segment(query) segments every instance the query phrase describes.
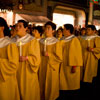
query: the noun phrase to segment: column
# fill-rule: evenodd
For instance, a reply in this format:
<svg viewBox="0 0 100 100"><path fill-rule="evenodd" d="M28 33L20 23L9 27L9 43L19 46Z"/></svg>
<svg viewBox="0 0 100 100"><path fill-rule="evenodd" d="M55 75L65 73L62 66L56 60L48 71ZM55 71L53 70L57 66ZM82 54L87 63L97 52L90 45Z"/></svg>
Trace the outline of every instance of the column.
<svg viewBox="0 0 100 100"><path fill-rule="evenodd" d="M88 24L92 24L93 22L93 2L90 2L89 12L88 23Z"/></svg>

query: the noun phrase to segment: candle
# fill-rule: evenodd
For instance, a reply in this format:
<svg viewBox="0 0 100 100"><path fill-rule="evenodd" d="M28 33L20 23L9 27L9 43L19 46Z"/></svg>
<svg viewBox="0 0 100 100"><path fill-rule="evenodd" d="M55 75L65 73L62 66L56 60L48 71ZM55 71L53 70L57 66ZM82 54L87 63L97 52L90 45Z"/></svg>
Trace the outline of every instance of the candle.
<svg viewBox="0 0 100 100"><path fill-rule="evenodd" d="M90 39L88 39L88 47L90 47Z"/></svg>
<svg viewBox="0 0 100 100"><path fill-rule="evenodd" d="M19 42L19 46L20 52L20 56L22 56L22 42Z"/></svg>
<svg viewBox="0 0 100 100"><path fill-rule="evenodd" d="M46 40L45 38L44 45L44 52L46 52Z"/></svg>

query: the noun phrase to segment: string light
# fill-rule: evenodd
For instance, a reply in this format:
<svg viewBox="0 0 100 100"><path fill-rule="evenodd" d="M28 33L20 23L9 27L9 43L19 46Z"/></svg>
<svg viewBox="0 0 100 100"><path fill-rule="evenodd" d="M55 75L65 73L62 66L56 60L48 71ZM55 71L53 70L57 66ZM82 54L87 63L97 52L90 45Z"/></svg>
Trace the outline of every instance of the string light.
<svg viewBox="0 0 100 100"><path fill-rule="evenodd" d="M90 3L94 3L99 4L99 0L90 0Z"/></svg>

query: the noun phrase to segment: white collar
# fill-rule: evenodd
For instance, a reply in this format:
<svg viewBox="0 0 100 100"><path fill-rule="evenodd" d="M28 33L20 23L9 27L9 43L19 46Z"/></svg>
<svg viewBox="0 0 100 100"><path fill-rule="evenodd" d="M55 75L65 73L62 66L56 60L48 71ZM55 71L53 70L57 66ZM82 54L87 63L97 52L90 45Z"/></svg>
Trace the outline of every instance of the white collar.
<svg viewBox="0 0 100 100"><path fill-rule="evenodd" d="M49 38L44 38L40 40L40 43L44 44L45 42L46 39L46 45L50 45L54 44L59 41L59 40L54 37L47 37Z"/></svg>
<svg viewBox="0 0 100 100"><path fill-rule="evenodd" d="M40 38L36 39L39 41L42 39Z"/></svg>
<svg viewBox="0 0 100 100"><path fill-rule="evenodd" d="M11 39L7 36L4 36L6 37L0 38L0 48L2 48L6 46L11 43Z"/></svg>
<svg viewBox="0 0 100 100"><path fill-rule="evenodd" d="M91 39L89 40L96 38L96 37L100 37L100 36L99 36L95 34L94 35L88 36L84 36L83 40L84 38L86 40Z"/></svg>
<svg viewBox="0 0 100 100"><path fill-rule="evenodd" d="M13 43L14 41L18 46L21 41L21 45L23 45L27 43L33 39L35 38L29 34L26 34L26 35L20 38L18 37L20 36L16 36L12 39Z"/></svg>
<svg viewBox="0 0 100 100"><path fill-rule="evenodd" d="M71 41L74 37L77 37L74 35L70 35L72 36L65 37L62 39L66 42L67 42Z"/></svg>

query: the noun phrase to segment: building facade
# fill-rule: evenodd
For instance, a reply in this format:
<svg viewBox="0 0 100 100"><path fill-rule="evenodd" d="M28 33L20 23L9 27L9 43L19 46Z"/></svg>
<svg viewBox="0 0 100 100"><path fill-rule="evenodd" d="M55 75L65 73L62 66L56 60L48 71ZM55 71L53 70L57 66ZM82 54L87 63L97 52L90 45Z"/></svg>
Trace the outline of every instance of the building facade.
<svg viewBox="0 0 100 100"><path fill-rule="evenodd" d="M1 10L2 8L4 9L8 9L9 11L9 6L12 11L11 13L10 11L9 17L6 18L8 19L10 23L14 24L20 19L24 19L29 22L36 23L43 23L43 24L48 21L50 20L54 22L59 26L58 24L59 24L63 25L62 24L71 22L74 26L83 27L85 27L86 26L88 22L89 8L90 7L89 4L90 0L7 0L9 1L3 0L3 1L1 0L2 3L0 3L4 7L0 6ZM4 13L3 11L2 15L2 17ZM10 21L12 18L12 22ZM6 14L4 17L7 16ZM3 5L4 4L6 5Z"/></svg>
<svg viewBox="0 0 100 100"><path fill-rule="evenodd" d="M23 18L28 21L30 22L39 23L44 23L49 20L46 16L47 16L47 9L46 11L47 7L47 0L13 0L14 8L13 6L13 11L15 15L15 19L14 17L15 21L14 21L15 23L18 19Z"/></svg>
<svg viewBox="0 0 100 100"><path fill-rule="evenodd" d="M50 20L47 18L47 0L8 0L10 1L3 0L3 1L1 0L0 5L1 3L0 10L0 16L5 18L10 26L11 25L12 25L16 23L19 19L23 19L29 22L34 23L44 23ZM9 12L10 10L10 14L8 14Z"/></svg>
<svg viewBox="0 0 100 100"><path fill-rule="evenodd" d="M100 2L98 2L94 4L93 7L93 21L92 21L94 25L95 25L97 29L100 29Z"/></svg>
<svg viewBox="0 0 100 100"><path fill-rule="evenodd" d="M88 21L89 7L89 0L48 0L47 14L48 18L54 21L54 22L58 22L57 24L63 23L62 24L68 23L72 22L70 23L74 25L74 26L81 27L85 27L85 24L86 26ZM62 20L62 23L59 19L59 21L57 21L57 18Z"/></svg>

